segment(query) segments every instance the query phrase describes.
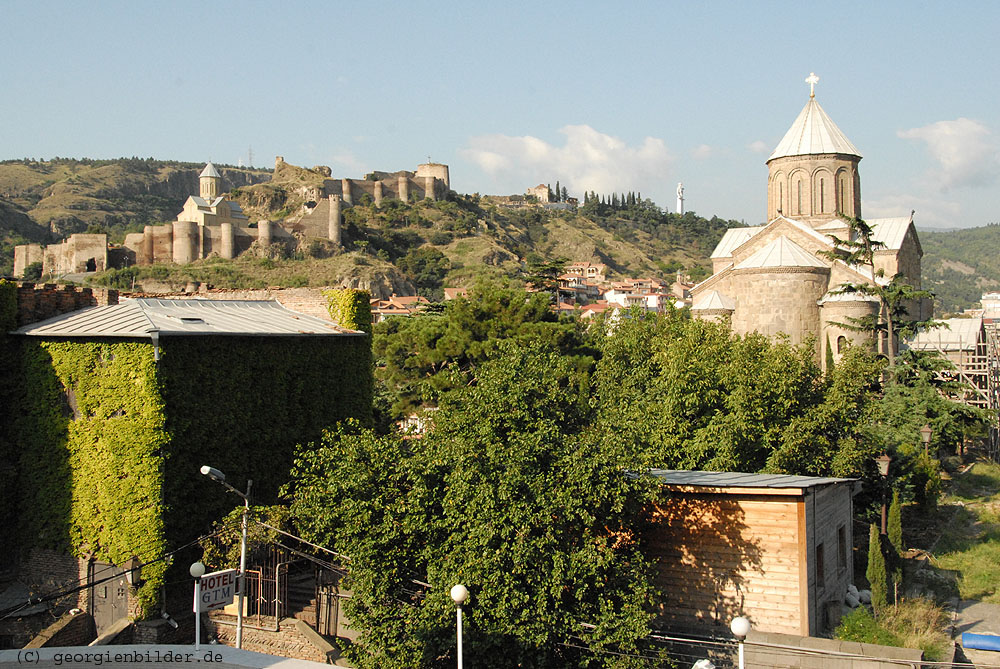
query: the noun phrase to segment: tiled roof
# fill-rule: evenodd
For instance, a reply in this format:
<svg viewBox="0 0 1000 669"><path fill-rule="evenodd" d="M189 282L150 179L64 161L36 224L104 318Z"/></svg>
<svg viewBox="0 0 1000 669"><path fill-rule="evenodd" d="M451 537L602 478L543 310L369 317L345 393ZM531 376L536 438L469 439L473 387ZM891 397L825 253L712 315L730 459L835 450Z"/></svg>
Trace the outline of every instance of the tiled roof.
<svg viewBox="0 0 1000 669"><path fill-rule="evenodd" d="M221 178L220 174L215 167L212 162L208 162L203 170L200 175L200 177L208 177Z"/></svg>
<svg viewBox="0 0 1000 669"><path fill-rule="evenodd" d="M723 258L732 256L733 251L767 226L753 226L755 227L735 228L727 229L722 238L711 255L711 258Z"/></svg>
<svg viewBox="0 0 1000 669"><path fill-rule="evenodd" d="M899 250L912 220L912 216L906 216L902 217L898 217L875 219L869 219L866 221L872 229L872 238L884 243L887 250Z"/></svg>
<svg viewBox="0 0 1000 669"><path fill-rule="evenodd" d="M273 301L205 300L201 299L177 300L146 298L125 299L117 305L98 306L68 313L20 328L14 334L53 337L107 337L152 338L153 333L163 336L192 335L262 336L351 335L364 334L321 319L292 311Z"/></svg>

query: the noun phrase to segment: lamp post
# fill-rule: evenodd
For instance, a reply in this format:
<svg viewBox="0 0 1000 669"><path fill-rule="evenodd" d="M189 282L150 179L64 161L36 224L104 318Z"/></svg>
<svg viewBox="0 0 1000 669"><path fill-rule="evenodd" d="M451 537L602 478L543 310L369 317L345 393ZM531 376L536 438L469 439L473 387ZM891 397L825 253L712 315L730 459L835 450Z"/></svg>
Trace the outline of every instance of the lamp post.
<svg viewBox="0 0 1000 669"><path fill-rule="evenodd" d="M225 488L241 497L244 501L244 510L242 516L241 547L240 552L240 563L238 575L239 583L236 641L237 649L242 649L242 639L245 591L246 587L245 576L245 571L249 504L249 496L252 486L252 480L248 480L246 494L241 492L225 481L225 474L217 469L206 465L199 468L202 474L222 484Z"/></svg>
<svg viewBox="0 0 1000 669"><path fill-rule="evenodd" d="M883 453L880 457L876 458L879 473L883 479L883 497L881 511L881 534L886 536L887 530L887 478L891 461L891 457L887 453Z"/></svg>
<svg viewBox="0 0 1000 669"><path fill-rule="evenodd" d="M751 628L750 620L743 616L738 616L731 621L730 627L732 632L738 639L738 669L745 669L744 641Z"/></svg>
<svg viewBox="0 0 1000 669"><path fill-rule="evenodd" d="M469 591L463 584L457 584L450 589L450 595L457 606L457 665L458 669L463 669L462 629L462 604L469 598Z"/></svg>
<svg viewBox="0 0 1000 669"><path fill-rule="evenodd" d="M930 424L925 424L920 430L921 438L924 446L924 450L925 456L929 457L929 446L931 441L933 430L929 425Z"/></svg>
<svg viewBox="0 0 1000 669"><path fill-rule="evenodd" d="M200 601L201 597L200 586L201 577L205 574L206 568L202 562L198 561L190 566L189 571L190 575L195 578L194 593L194 603L193 607L195 614L195 651L199 650L200 646L200 639L201 623L200 616L201 610Z"/></svg>

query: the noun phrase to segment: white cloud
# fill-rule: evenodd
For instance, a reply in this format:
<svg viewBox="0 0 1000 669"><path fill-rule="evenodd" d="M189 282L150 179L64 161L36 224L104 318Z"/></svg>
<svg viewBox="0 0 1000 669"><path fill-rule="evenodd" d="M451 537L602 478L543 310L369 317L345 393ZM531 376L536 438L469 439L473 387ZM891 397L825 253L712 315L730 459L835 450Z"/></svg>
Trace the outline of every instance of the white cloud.
<svg viewBox="0 0 1000 669"><path fill-rule="evenodd" d="M1000 149L989 128L980 122L965 118L952 121L940 121L923 127L900 131L896 134L901 138L923 141L938 166L928 175L934 185L943 191L953 187L982 186L994 183L1000 162Z"/></svg>
<svg viewBox="0 0 1000 669"><path fill-rule="evenodd" d="M966 227L971 223L964 219L962 205L958 202L935 197L920 196L897 192L880 195L874 198L864 198L862 204L863 218L870 219L888 217L908 216L915 209L914 220L919 227L945 228Z"/></svg>
<svg viewBox="0 0 1000 669"><path fill-rule="evenodd" d="M751 151L755 153L766 153L769 147L763 140L757 140L749 144L747 148Z"/></svg>
<svg viewBox="0 0 1000 669"><path fill-rule="evenodd" d="M627 190L650 191L662 185L668 176L673 159L662 139L647 136L638 146L629 146L619 138L599 132L587 125L568 125L559 130L567 139L561 147L531 136L485 135L471 138L459 154L496 179L498 185L520 192L533 185L558 180L575 196L581 197L586 190L604 193Z"/></svg>
<svg viewBox="0 0 1000 669"><path fill-rule="evenodd" d="M706 144L700 144L692 150L692 156L694 159L701 160L708 159L714 154L715 150L710 146Z"/></svg>

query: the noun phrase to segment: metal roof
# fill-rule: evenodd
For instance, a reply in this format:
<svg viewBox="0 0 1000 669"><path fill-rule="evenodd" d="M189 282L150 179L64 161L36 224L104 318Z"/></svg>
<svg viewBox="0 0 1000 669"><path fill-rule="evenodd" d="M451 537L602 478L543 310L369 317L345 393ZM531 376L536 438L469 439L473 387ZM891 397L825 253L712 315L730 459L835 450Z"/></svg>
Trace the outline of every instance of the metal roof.
<svg viewBox="0 0 1000 669"><path fill-rule="evenodd" d="M712 290L707 293L692 306L692 310L724 310L735 311L736 307L735 301L731 298L716 290Z"/></svg>
<svg viewBox="0 0 1000 669"><path fill-rule="evenodd" d="M755 227L733 228L727 229L722 238L711 255L711 258L720 258L731 257L733 250L741 245L767 226L753 226Z"/></svg>
<svg viewBox="0 0 1000 669"><path fill-rule="evenodd" d="M291 311L274 301L206 300L202 299L174 300L147 298L125 299L117 305L98 306L68 313L20 328L14 334L44 337L106 337L151 338L154 332L159 336L203 335L246 336L305 336L362 335L362 332L347 329L325 320Z"/></svg>
<svg viewBox="0 0 1000 669"><path fill-rule="evenodd" d="M898 217L874 219L868 219L867 222L872 230L872 238L883 243L887 250L899 250L912 221L912 216L906 216L902 217Z"/></svg>
<svg viewBox="0 0 1000 669"><path fill-rule="evenodd" d="M916 350L967 351L975 351L979 342L979 338L983 328L982 318L953 318L941 321L946 326L921 330L916 336L906 342L907 347Z"/></svg>
<svg viewBox="0 0 1000 669"><path fill-rule="evenodd" d="M861 157L860 153L820 106L812 96L767 161L788 156L825 154L843 154Z"/></svg>
<svg viewBox="0 0 1000 669"><path fill-rule="evenodd" d="M852 482L856 479L801 476L774 474L755 474L735 472L716 472L652 469L648 472L666 485L719 488L761 488L784 489L802 489L838 483Z"/></svg>
<svg viewBox="0 0 1000 669"><path fill-rule="evenodd" d="M742 269L776 267L805 267L824 268L829 267L797 244L784 236L780 236L735 266L735 269Z"/></svg>
<svg viewBox="0 0 1000 669"><path fill-rule="evenodd" d="M212 162L208 162L203 170L200 175L200 177L208 177L221 178L220 174L215 167Z"/></svg>

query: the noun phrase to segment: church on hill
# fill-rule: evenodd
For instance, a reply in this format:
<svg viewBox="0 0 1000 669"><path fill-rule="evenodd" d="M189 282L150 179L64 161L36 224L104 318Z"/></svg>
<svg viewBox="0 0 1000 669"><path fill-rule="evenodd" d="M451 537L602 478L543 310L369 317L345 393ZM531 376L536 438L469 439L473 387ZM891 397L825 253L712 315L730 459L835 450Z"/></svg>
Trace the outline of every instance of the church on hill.
<svg viewBox="0 0 1000 669"><path fill-rule="evenodd" d="M829 258L822 253L836 251L834 238L849 239L848 223L840 217L862 218L859 170L861 154L815 99L816 75L809 75L810 98L768 160L767 223L759 226L728 229L712 254L713 275L692 289L693 315L702 318L729 318L734 332L744 334L756 331L768 336L787 335L793 344L815 340L817 361L825 367L828 349L838 361L848 345L879 346L884 354L889 342L872 342L870 334L852 331L842 326L853 318L878 315L880 306L876 298L857 294L837 294L842 284L887 283L898 273L913 287L921 287L921 259L923 254L911 214L902 217L866 219L875 239L885 244L874 253L875 276L869 268ZM930 318L931 301L925 300L913 307L912 318Z"/></svg>

